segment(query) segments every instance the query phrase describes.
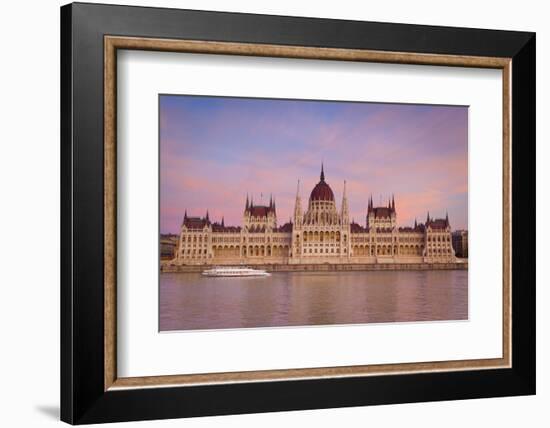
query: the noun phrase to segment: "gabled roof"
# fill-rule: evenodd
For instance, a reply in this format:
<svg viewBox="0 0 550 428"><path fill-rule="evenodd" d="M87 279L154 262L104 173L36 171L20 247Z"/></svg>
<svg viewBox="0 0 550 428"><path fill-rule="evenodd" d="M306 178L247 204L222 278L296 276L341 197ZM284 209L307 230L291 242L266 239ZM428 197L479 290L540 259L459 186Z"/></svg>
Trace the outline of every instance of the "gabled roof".
<svg viewBox="0 0 550 428"><path fill-rule="evenodd" d="M391 215L391 208L385 207L376 207L372 209L376 218L389 218Z"/></svg>
<svg viewBox="0 0 550 428"><path fill-rule="evenodd" d="M189 229L202 229L207 226L209 225L209 221L205 218L195 217L185 217L184 220L183 225L187 227Z"/></svg>
<svg viewBox="0 0 550 428"><path fill-rule="evenodd" d="M446 219L430 219L429 223L428 221L426 225L426 226L431 228L432 229L438 229L438 230L442 229L446 229L449 225L448 220Z"/></svg>
<svg viewBox="0 0 550 428"><path fill-rule="evenodd" d="M255 205L257 206L253 206L249 207L248 211L249 211L251 216L256 217L267 217L269 213L270 212L271 212L275 213L275 209L273 207L267 206L263 206Z"/></svg>

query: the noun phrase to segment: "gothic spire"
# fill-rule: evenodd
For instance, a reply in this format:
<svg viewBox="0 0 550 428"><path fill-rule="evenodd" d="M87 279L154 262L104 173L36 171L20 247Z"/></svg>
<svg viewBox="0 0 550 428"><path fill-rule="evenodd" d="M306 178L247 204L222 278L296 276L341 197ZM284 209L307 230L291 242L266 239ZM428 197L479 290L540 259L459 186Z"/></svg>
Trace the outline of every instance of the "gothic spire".
<svg viewBox="0 0 550 428"><path fill-rule="evenodd" d="M209 222L209 212L207 209L206 214L206 218L205 216L207 222L208 220Z"/></svg>
<svg viewBox="0 0 550 428"><path fill-rule="evenodd" d="M416 229L417 227L417 220L415 216L414 228Z"/></svg>
<svg viewBox="0 0 550 428"><path fill-rule="evenodd" d="M392 193L392 206L391 208L394 213L395 211L395 203L394 196Z"/></svg>
<svg viewBox="0 0 550 428"><path fill-rule="evenodd" d="M321 172L320 177L320 181L324 182L325 181L324 168L323 162L322 161Z"/></svg>
<svg viewBox="0 0 550 428"><path fill-rule="evenodd" d="M300 193L300 180L298 180L297 185L296 197L295 201L294 214L294 223L300 227L301 227L302 219L302 211Z"/></svg>
<svg viewBox="0 0 550 428"><path fill-rule="evenodd" d="M221 225L223 228L224 226L224 216L222 216Z"/></svg>
<svg viewBox="0 0 550 428"><path fill-rule="evenodd" d="M245 211L248 211L249 209L249 201L248 194L247 192L246 199Z"/></svg>
<svg viewBox="0 0 550 428"><path fill-rule="evenodd" d="M182 223L181 227L182 226L185 225L187 218L187 211L186 209L184 213L184 217Z"/></svg>
<svg viewBox="0 0 550 428"><path fill-rule="evenodd" d="M349 211L347 198L346 189L346 181L344 180L343 194L342 199L341 213L341 217L343 224L349 224Z"/></svg>

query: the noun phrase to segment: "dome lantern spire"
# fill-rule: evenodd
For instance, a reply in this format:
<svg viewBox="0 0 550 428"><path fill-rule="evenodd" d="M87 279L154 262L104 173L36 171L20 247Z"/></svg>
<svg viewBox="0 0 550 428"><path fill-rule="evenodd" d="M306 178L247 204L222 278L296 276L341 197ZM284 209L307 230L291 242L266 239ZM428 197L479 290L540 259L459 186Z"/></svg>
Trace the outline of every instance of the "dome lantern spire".
<svg viewBox="0 0 550 428"><path fill-rule="evenodd" d="M325 181L324 168L323 161L321 167L320 181L324 182Z"/></svg>

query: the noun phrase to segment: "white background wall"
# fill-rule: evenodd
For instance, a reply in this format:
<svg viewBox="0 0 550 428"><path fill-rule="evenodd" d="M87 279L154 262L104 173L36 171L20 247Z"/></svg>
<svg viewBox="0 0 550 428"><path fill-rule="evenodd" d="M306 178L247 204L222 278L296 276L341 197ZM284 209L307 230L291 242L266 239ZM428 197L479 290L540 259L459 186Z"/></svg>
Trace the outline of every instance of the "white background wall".
<svg viewBox="0 0 550 428"><path fill-rule="evenodd" d="M0 18L0 30L2 35L0 77L0 181L1 185L0 230L0 327L2 334L0 358L0 422L2 426L39 427L58 424L59 388L59 83L59 8L63 1L48 1L3 2ZM541 242L550 240L549 232L541 227L549 214L548 189L550 170L547 165L550 160L548 116L549 76L550 30L545 2L532 0L514 1L493 1L465 0L450 3L426 0L402 0L367 2L351 0L304 2L281 0L266 2L235 0L171 1L125 1L129 4L289 15L533 31L537 31L537 153L537 190L538 256L537 325L538 392L537 396L310 411L149 422L141 426L187 427L372 426L440 427L491 426L507 427L528 426L548 426L550 419L547 408L550 403L549 332L550 316L544 305L549 296L550 273L544 269L550 254Z"/></svg>

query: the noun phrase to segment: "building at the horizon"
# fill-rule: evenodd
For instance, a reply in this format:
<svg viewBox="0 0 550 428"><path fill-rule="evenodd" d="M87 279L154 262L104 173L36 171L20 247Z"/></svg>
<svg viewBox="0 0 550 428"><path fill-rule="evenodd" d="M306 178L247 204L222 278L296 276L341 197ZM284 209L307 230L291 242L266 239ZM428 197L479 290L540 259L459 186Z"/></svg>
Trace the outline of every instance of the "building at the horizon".
<svg viewBox="0 0 550 428"><path fill-rule="evenodd" d="M452 242L453 248L457 257L464 258L468 258L468 230L457 230L452 233Z"/></svg>
<svg viewBox="0 0 550 428"><path fill-rule="evenodd" d="M171 260L174 258L179 239L179 235L173 234L161 234L160 239L160 252L159 250L161 260Z"/></svg>
<svg viewBox="0 0 550 428"><path fill-rule="evenodd" d="M319 181L310 193L307 206L303 208L298 183L292 219L280 226L277 221L275 200L271 197L268 205L257 205L247 196L245 201L241 226L226 226L223 217L220 222L211 222L208 211L204 217L191 217L185 211L173 262L180 265L207 264L223 265L254 264L358 264L381 263L448 263L456 261L452 243L450 222L447 214L444 218L432 218L428 212L425 223L415 222L413 227L398 227L396 202L393 195L385 206L375 206L370 196L363 226L350 220L345 181L341 205L337 207L333 191L325 179L324 169L322 165Z"/></svg>

